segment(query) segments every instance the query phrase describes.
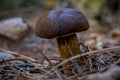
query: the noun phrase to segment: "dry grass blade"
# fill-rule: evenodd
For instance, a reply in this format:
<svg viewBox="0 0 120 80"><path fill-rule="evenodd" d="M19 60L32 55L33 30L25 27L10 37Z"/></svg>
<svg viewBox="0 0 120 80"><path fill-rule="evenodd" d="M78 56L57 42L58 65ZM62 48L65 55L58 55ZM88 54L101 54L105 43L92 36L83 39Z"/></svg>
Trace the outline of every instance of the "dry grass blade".
<svg viewBox="0 0 120 80"><path fill-rule="evenodd" d="M51 62L45 55L38 47L37 49L41 55L45 58L50 65L53 66L53 64Z"/></svg>
<svg viewBox="0 0 120 80"><path fill-rule="evenodd" d="M1 51L12 54L18 56L23 57L21 58L27 59L34 62L37 61L29 57L23 55L16 52L11 51L3 49L4 48L0 48L0 52Z"/></svg>
<svg viewBox="0 0 120 80"><path fill-rule="evenodd" d="M50 65L52 68L54 65L52 63L44 54L39 48L37 48L38 50L41 54L47 61ZM60 80L65 80L65 78L60 72L55 69L53 71L56 73ZM41 79L42 79L42 78L41 77Z"/></svg>
<svg viewBox="0 0 120 80"><path fill-rule="evenodd" d="M120 46L115 47L109 48L98 50L97 50L85 53L74 56L63 61L51 69L50 71L55 69L59 67L63 64L74 59L76 59L83 56L94 54L99 52L110 51L115 50L119 50L120 48Z"/></svg>

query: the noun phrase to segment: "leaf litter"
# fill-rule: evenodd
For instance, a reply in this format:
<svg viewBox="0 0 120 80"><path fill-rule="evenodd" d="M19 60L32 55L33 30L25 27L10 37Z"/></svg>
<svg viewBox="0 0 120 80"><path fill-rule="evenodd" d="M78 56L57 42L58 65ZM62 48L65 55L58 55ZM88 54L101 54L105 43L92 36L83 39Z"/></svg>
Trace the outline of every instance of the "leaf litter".
<svg viewBox="0 0 120 80"><path fill-rule="evenodd" d="M88 51L90 50L85 48L88 48L84 46L84 54L82 51L79 55L73 56L70 58L65 60L61 60L60 58L56 60L57 59L50 59L44 55L44 53L38 49L39 53L41 53L44 58L43 63L41 63L29 57L23 55L16 52L9 51L1 48L0 49L1 52L5 52L11 54L15 56L15 58L9 59L0 59L0 79L5 80L58 80L79 80L79 78L85 76L89 74L92 74L98 72L103 72L107 70L111 67L111 64L115 64L116 67L116 61L119 61L120 55L120 46L110 48L100 49L101 50ZM71 74L67 74L67 75L63 73L63 70L66 68L62 68L62 64L67 63L65 62L72 61L72 64L65 67L72 70ZM47 65L44 63L47 62Z"/></svg>

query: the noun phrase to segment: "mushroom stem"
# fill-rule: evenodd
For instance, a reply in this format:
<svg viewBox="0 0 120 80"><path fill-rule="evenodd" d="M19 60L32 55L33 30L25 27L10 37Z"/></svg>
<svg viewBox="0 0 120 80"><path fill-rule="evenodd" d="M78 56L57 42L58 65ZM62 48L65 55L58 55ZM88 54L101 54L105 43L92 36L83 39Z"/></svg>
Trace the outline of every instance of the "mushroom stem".
<svg viewBox="0 0 120 80"><path fill-rule="evenodd" d="M58 46L60 53L60 55L63 60L75 55L79 54L80 52L79 44L76 34L71 34L71 35L63 37L58 37L57 40ZM70 69L65 67L67 67L67 66L71 65L72 62L70 61L62 65L63 68L66 68L66 69L63 70L64 74L70 74L72 72L72 68Z"/></svg>

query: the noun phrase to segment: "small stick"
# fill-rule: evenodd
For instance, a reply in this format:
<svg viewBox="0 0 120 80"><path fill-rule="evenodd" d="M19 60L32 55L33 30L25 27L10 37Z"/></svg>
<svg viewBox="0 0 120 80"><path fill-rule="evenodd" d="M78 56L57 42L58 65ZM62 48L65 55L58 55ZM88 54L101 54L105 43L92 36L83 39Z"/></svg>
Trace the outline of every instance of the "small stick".
<svg viewBox="0 0 120 80"><path fill-rule="evenodd" d="M24 58L34 62L35 61L37 61L29 57L25 56L21 54L19 54L16 52L11 51L3 49L4 48L0 48L0 52L1 51L12 54L18 56L20 56Z"/></svg>
<svg viewBox="0 0 120 80"><path fill-rule="evenodd" d="M65 63L71 60L84 56L94 54L100 52L106 51L110 51L118 49L120 49L120 46L116 46L118 47L107 48L105 49L97 50L85 53L76 55L76 56L71 57L63 61L57 65L53 67L50 71L51 71Z"/></svg>
<svg viewBox="0 0 120 80"><path fill-rule="evenodd" d="M48 62L50 65L50 66L54 66L53 65L51 62L44 54L38 47L37 49L41 54ZM53 70L61 80L65 80L65 78L59 73L61 72L59 72L55 69ZM42 78L41 77L41 79L42 79Z"/></svg>
<svg viewBox="0 0 120 80"><path fill-rule="evenodd" d="M47 61L52 67L53 65L51 62L44 54L38 47L37 49L41 54Z"/></svg>

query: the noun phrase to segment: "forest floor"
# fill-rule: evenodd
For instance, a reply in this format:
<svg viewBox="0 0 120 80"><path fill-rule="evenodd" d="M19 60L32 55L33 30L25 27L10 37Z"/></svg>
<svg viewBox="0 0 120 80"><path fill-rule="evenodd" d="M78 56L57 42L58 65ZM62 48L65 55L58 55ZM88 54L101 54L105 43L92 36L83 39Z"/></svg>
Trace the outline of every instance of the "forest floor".
<svg viewBox="0 0 120 80"><path fill-rule="evenodd" d="M56 39L45 39L37 37L34 30L35 28L35 24L38 18L44 11L42 12L33 12L32 14L28 14L23 18L25 22L28 26L29 27L29 31L27 36L20 40L12 40L7 37L0 35L0 44L1 52L16 53L13 55L17 55L19 57L25 58L29 61L28 57L29 58L31 63L33 59L33 63L35 63L36 66L37 64L34 60L35 60L43 65L39 67L42 67L48 72L40 71L37 72L38 68L32 67L34 69L33 72L34 73L36 73L36 74L38 79L38 76L40 77L39 78L43 77L42 73L46 74L46 73L51 75L53 76L48 76L44 75L45 78L43 79L48 80L48 78L51 80L67 79L63 74L60 74L63 72L60 72L56 69L60 69L60 66L61 64L56 68L55 69L50 71L54 65L56 66L57 64L61 62L60 55L57 45L57 43ZM101 54L104 53L106 54L108 50L108 54L113 54L117 55L118 59L114 58L116 56L109 56L113 59L116 59L116 61L119 61L120 50L120 30L119 26L115 27L104 26L100 24L93 18L89 18L88 16L88 20L90 25L90 29L87 31L81 32L76 34L80 43L82 43L89 48L90 51L85 55L83 53L83 56L95 54L97 53ZM27 77L24 75L28 72L27 71L26 69L22 70L19 68L24 69L20 67L16 69L18 69L17 75L20 75L20 71L26 73L22 75L23 77L19 79L20 80L40 80L33 77L33 79L28 79L32 77L31 76ZM85 73L82 74L83 71L81 71L81 74L78 74L79 72L74 75L73 74L71 78L69 78L70 80L74 80L78 79L78 75L80 78L80 76L92 73L94 73L101 70L97 69L97 71L92 71ZM108 66L115 65L116 65L120 62L116 63L115 61L108 61L111 63L106 67L106 66L103 68L102 69L106 70L110 68L112 67L107 68L109 67ZM45 61L47 61L44 55L50 60L52 61L53 59L53 66L49 66L51 65L48 60L48 62ZM8 66L9 63L3 62L5 61L0 61L0 64L3 65L3 64ZM31 74L29 71L29 75L33 75L32 74L32 71L31 66L28 70L28 71L31 70ZM78 62L81 63L83 66L84 58L86 59L86 57L84 57L83 60L83 62ZM84 48L80 46L80 47L84 52ZM13 80L18 80L15 76ZM51 73L55 73L58 77L57 77L53 74ZM10 68L12 75L12 68ZM40 73L42 75L38 75L37 73ZM2 75L2 77L3 77L7 79L6 77ZM93 51L97 50L97 52L95 52ZM105 78L109 80L111 79L107 78ZM25 55L25 57L23 56L20 55ZM100 66L102 65L99 65L100 69L101 68ZM99 79L97 80L101 80L103 79ZM97 56L98 57L93 57L95 58L99 57ZM103 63L106 62L105 60ZM7 73L3 75L5 75L8 73L6 72ZM76 57L81 57L79 56L78 56ZM73 57L74 59L76 58L74 57ZM94 68L96 68L95 65ZM9 75L7 76L12 76L10 75ZM108 49L106 50L103 49ZM8 51L13 51L11 52ZM88 62L89 64L89 59ZM86 61L86 63L85 66L87 63ZM2 68L1 71L3 70ZM93 63L95 63L94 61ZM1 75L0 77L1 79ZM67 76L68 78L68 75Z"/></svg>

